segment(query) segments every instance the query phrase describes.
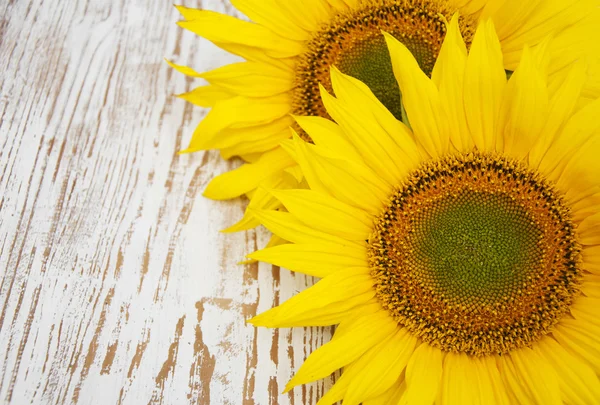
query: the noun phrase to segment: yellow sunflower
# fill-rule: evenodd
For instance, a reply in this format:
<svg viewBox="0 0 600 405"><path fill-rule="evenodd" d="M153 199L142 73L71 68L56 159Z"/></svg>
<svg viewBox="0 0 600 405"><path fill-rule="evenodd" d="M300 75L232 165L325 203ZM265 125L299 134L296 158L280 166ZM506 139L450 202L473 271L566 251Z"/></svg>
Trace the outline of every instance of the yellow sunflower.
<svg viewBox="0 0 600 405"><path fill-rule="evenodd" d="M197 73L188 67L171 65L185 75L205 79L209 84L179 96L193 104L213 108L195 130L190 144L184 153L218 148L225 159L238 155L248 163L238 169L215 178L205 191L205 196L215 199L229 199L245 194L251 197L251 208L273 208L278 203L272 196L256 189L262 182L265 187L286 188L297 186L300 177L294 162L279 146L280 142L290 137L289 126L294 124L291 115L328 116L320 97L318 83L331 91L329 71L332 65L367 84L378 98L397 119L402 119L401 95L393 75L389 54L380 30L387 31L406 46L415 57L421 69L429 75L437 58L446 28L444 21L460 11L459 28L469 47L476 25L483 18L492 18L501 39L504 68L511 71L517 66L524 43L535 47L550 33L556 33L550 45L549 83L551 87L557 85L555 75L575 59L587 59L593 63L600 55L598 32L600 0L285 0L231 0L233 5L253 21L248 22L211 11L178 7L184 18L178 25L214 42L222 48L245 59L245 62L231 64L206 73ZM249 215L229 231L237 231L252 228L258 224ZM600 94L600 83L590 81L584 90L587 96ZM296 128L302 137L308 139L306 133Z"/></svg>
<svg viewBox="0 0 600 405"><path fill-rule="evenodd" d="M505 74L501 44L490 20L483 21L474 35L469 52L461 36L458 19L453 17L430 78L423 72L411 49L386 33L393 69L403 97L410 127L395 119L365 84L332 68L331 81L335 97L321 88L323 104L336 123L320 117L297 117L297 122L314 142L309 143L296 136L282 144L302 169L310 189L269 190L288 211L258 210L252 212L268 229L290 243L257 251L249 257L323 279L283 304L249 320L255 326L278 327L339 325L331 341L311 354L288 385L287 389L325 377L343 367L343 375L318 403L324 405L343 400L343 405L453 404L600 404L600 161L600 98L578 109L578 101L587 76L581 62L570 65L559 83L549 86L548 74L551 52L548 47L524 48L520 63L508 81Z"/></svg>

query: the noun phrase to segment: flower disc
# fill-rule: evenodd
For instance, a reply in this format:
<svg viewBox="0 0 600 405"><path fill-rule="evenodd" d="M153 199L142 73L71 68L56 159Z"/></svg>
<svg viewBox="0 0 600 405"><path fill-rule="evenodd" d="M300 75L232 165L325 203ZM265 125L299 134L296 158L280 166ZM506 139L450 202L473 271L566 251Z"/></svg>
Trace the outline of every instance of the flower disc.
<svg viewBox="0 0 600 405"><path fill-rule="evenodd" d="M370 256L379 299L398 322L426 341L442 350L476 355L501 354L532 343L550 331L551 327L564 315L577 291L579 252L569 211L560 195L537 174L503 157L473 153L427 164L411 176L407 183L395 193L385 212L380 218L370 242Z"/></svg>

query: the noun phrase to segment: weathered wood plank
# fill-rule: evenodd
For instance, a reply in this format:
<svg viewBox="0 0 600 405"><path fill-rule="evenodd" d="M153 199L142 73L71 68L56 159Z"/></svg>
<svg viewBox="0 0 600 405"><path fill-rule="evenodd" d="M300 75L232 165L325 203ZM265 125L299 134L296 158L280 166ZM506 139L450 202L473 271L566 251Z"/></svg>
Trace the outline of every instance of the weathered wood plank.
<svg viewBox="0 0 600 405"><path fill-rule="evenodd" d="M175 25L179 17L168 1L93 0L73 2L45 0L11 1L0 3L0 142L0 402L15 404L311 404L322 394L324 384L316 384L282 395L283 385L311 351L329 338L331 331L317 328L275 331L251 328L244 320L285 300L314 281L264 264L240 266L236 263L246 254L266 243L268 236L264 230L228 235L217 232L241 216L245 201L213 202L200 197L205 184L214 176L239 163L222 161L215 152L179 156L176 152L186 145L195 126L206 112L171 97L197 85L168 68L161 58L165 56L205 71L236 59ZM187 1L185 5L235 13L225 0Z"/></svg>

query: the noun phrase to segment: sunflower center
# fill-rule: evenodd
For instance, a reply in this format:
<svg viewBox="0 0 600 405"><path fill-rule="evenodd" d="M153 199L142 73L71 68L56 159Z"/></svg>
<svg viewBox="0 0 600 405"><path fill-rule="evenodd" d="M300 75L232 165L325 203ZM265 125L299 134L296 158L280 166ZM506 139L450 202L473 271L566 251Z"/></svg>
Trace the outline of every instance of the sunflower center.
<svg viewBox="0 0 600 405"><path fill-rule="evenodd" d="M388 32L401 42L412 52L423 71L429 75L433 68L446 32L445 18L449 20L456 10L449 7L443 1L425 0L407 2L400 0L380 0L370 2L358 8L336 16L314 36L307 46L307 50L300 58L296 68L296 83L293 106L294 114L329 117L321 101L318 84L320 83L331 93L330 68L333 64L343 72L364 82L395 117L401 120L401 94L393 72L389 53L381 30ZM463 36L468 45L472 36L474 23L466 18L461 18L460 25Z"/></svg>
<svg viewBox="0 0 600 405"><path fill-rule="evenodd" d="M504 157L473 153L444 159L421 167L395 193L385 211L376 224L375 231L370 240L370 261L379 299L397 321L425 341L445 351L466 353L472 355L501 354L532 343L549 332L555 323L565 314L578 291L579 267L579 252L569 211L562 198L550 184L537 174Z"/></svg>

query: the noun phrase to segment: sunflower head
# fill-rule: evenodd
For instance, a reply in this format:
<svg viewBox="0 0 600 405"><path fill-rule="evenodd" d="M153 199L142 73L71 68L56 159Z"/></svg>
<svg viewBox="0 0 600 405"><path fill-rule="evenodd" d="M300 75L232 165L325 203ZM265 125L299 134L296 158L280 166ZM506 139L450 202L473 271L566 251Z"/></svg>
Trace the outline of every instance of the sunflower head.
<svg viewBox="0 0 600 405"><path fill-rule="evenodd" d="M227 199L245 195L251 199L250 209L264 209L279 206L278 200L264 189L298 187L303 181L295 161L280 148L281 142L290 138L290 125L305 141L314 141L307 131L292 120L291 115L333 118L320 90L320 84L331 94L335 88L329 73L333 66L366 84L370 91L396 118L408 123L407 111L402 107L405 95L395 77L394 69L382 30L401 43L413 56L419 69L436 83L445 74L443 69L435 69L437 57L443 52L442 42L447 34L447 22L457 12L460 16L456 25L462 37L462 54L471 46L474 30L482 20L490 18L494 21L501 44L500 60L505 70L512 71L520 62L524 45L548 47L549 61L546 68L549 88L559 87L562 73L573 60L591 61L598 67L600 48L597 32L600 16L596 0L569 1L471 0L231 0L232 5L251 20L247 21L207 10L178 7L184 19L178 25L211 41L228 52L239 56L244 60L206 72L197 72L189 68L172 64L174 68L191 77L204 79L207 83L179 96L185 100L210 109L196 129L185 153L217 148L225 159L238 156L245 162L241 167L217 177L207 187L203 195L215 199ZM258 225L258 220L248 212L243 219L228 231L242 231ZM599 74L586 83L585 94L591 96L600 94ZM453 63L463 63L461 55L449 55ZM544 38L553 33L553 40L544 44ZM464 131L465 142L474 142ZM497 77L489 77L496 84ZM450 113L449 120L457 118Z"/></svg>
<svg viewBox="0 0 600 405"><path fill-rule="evenodd" d="M569 210L560 193L539 175L520 164L499 155L483 155L475 151L468 154L449 154L446 158L427 163L410 175L403 185L394 192L388 205L375 224L375 231L369 239L369 262L380 302L398 322L426 342L447 352L465 353L472 355L506 354L517 348L530 345L548 332L567 311L578 291L579 271L579 247L576 240Z"/></svg>
<svg viewBox="0 0 600 405"><path fill-rule="evenodd" d="M507 80L499 39L491 21L482 22L474 35L469 50L454 15L430 75L426 74L409 48L387 33L385 38L410 125L399 122L365 84L332 68L331 83L335 98L322 86L321 97L332 122L320 117L296 117L297 124L310 136L311 144L296 136L282 145L301 168L309 189L270 191L286 210L256 210L252 213L269 229L290 243L253 253L250 257L323 278L317 284L283 304L250 320L257 326L279 327L340 324L332 340L314 352L293 378L288 388L324 377L341 367L344 374L321 400L320 405L342 400L344 404L513 404L588 404L600 402L600 319L595 311L600 302L600 145L600 99L582 107L581 96L587 73L581 62L567 66L556 84L550 84L548 41L536 48L525 48L515 73Z"/></svg>

